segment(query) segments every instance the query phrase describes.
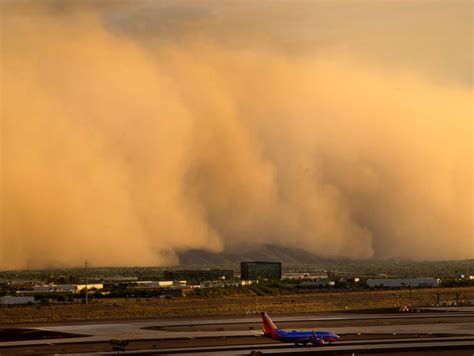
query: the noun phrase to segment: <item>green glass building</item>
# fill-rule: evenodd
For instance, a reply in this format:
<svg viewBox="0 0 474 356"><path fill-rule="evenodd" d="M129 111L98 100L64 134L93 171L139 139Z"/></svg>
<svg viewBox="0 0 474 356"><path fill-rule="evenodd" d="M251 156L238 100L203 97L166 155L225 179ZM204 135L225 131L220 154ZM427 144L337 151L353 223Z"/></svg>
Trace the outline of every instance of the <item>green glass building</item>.
<svg viewBox="0 0 474 356"><path fill-rule="evenodd" d="M267 262L259 261L257 262L241 262L241 280L257 280L261 279L272 280L280 280L282 276L281 262Z"/></svg>

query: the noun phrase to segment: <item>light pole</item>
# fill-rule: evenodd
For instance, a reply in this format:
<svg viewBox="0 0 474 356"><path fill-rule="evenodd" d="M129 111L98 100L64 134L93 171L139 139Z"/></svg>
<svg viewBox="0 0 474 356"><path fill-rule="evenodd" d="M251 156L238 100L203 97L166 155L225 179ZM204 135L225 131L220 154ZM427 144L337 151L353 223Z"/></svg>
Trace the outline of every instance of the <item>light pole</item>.
<svg viewBox="0 0 474 356"><path fill-rule="evenodd" d="M88 264L87 260L85 260L85 303L87 306L88 302L88 283L87 276L88 268L87 270Z"/></svg>
<svg viewBox="0 0 474 356"><path fill-rule="evenodd" d="M410 309L412 306L412 282L411 265L411 260L409 260L409 267L408 265L409 271L409 291L410 305Z"/></svg>

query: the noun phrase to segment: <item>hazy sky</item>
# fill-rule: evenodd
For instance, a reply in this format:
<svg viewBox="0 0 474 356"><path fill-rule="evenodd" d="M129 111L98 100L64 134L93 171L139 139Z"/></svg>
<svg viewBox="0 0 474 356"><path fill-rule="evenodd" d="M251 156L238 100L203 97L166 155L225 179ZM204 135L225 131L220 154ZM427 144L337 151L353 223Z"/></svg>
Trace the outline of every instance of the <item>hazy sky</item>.
<svg viewBox="0 0 474 356"><path fill-rule="evenodd" d="M147 1L33 1L1 1L1 114L0 269L80 265L86 258L96 265L164 265L177 263L176 251L203 249L214 251L262 243L301 248L322 256L360 258L460 259L474 257L472 168L473 104L473 13L471 1L430 2L330 1Z"/></svg>

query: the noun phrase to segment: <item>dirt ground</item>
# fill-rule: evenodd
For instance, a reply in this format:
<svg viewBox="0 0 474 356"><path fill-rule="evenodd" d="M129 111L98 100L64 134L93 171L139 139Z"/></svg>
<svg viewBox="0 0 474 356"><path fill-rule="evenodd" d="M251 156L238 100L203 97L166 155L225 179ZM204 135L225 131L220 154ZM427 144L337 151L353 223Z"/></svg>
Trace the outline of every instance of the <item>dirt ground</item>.
<svg viewBox="0 0 474 356"><path fill-rule="evenodd" d="M0 308L0 325L30 323L41 323L82 320L105 320L168 317L184 317L220 315L251 315L257 311L264 310L273 314L284 314L305 313L329 311L350 311L377 308L396 308L402 305L426 306L436 304L436 293L447 293L461 291L461 300L474 299L474 286L460 289L449 288L425 289L417 289L412 291L411 296L408 290L393 291L389 290L381 291L316 291L310 294L259 297L237 296L218 298L180 297L169 299L152 298L148 299L107 299L93 300L87 305L80 303L53 303L49 305L36 305Z"/></svg>

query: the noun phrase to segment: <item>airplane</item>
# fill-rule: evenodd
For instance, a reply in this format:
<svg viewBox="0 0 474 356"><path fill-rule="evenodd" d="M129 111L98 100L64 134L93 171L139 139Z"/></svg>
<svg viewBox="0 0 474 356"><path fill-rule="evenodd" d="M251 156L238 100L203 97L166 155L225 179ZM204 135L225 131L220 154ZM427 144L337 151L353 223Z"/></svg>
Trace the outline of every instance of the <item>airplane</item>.
<svg viewBox="0 0 474 356"><path fill-rule="evenodd" d="M340 338L336 333L329 331L321 331L309 330L305 331L301 330L291 330L278 329L266 312L262 312L261 314L263 322L263 336L276 340L284 342L293 342L296 346L311 343L314 345L321 345L330 344L336 341Z"/></svg>

